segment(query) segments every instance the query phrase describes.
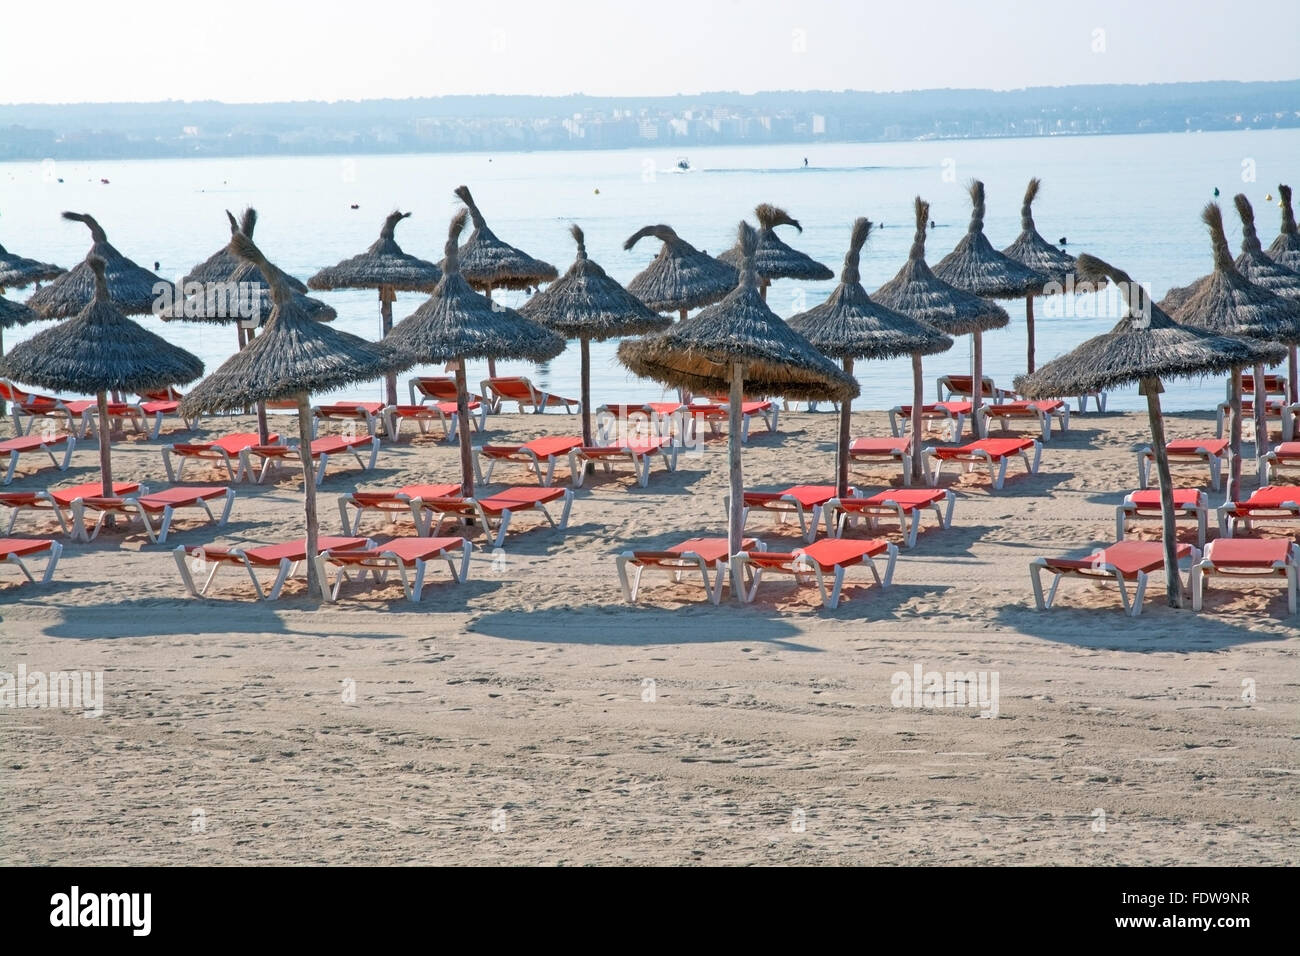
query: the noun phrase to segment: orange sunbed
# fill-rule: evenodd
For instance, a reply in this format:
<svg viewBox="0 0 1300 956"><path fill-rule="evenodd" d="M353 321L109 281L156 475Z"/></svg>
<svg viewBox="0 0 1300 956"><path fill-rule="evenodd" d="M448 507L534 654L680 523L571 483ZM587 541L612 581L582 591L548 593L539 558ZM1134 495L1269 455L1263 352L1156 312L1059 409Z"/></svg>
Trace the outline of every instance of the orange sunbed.
<svg viewBox="0 0 1300 956"><path fill-rule="evenodd" d="M437 536L444 520L451 519L466 524L467 519L477 519L480 527L496 549L503 545L512 517L523 512L538 511L554 529L566 531L574 494L570 489L547 487L515 486L486 497L465 498L458 496L411 499L410 506L419 534L426 536ZM561 516L558 523L546 507L547 503L563 500ZM496 526L495 538L491 537Z"/></svg>
<svg viewBox="0 0 1300 956"><path fill-rule="evenodd" d="M29 582L35 584L37 580L27 565L26 559L42 556L47 560L39 583L46 584L51 580L62 552L62 544L50 539L9 539L0 539L0 561L16 565Z"/></svg>
<svg viewBox="0 0 1300 956"><path fill-rule="evenodd" d="M915 547L922 513L927 507L933 510L941 528L948 529L951 525L956 496L951 490L929 489L890 489L871 496L832 498L826 505L827 535L842 536L847 524L862 518L866 519L869 529L876 530L880 517L896 518L907 548Z"/></svg>
<svg viewBox="0 0 1300 956"><path fill-rule="evenodd" d="M398 574L404 593L410 601L418 603L423 595L426 573L431 562L441 560L447 563L454 583L462 583L468 576L472 543L461 537L399 537L365 549L325 550L316 558L318 573L327 602L337 600L342 584L352 578L350 572L363 579L368 574L382 587L390 571ZM329 570L331 566L337 568L336 580L332 591L329 584Z"/></svg>
<svg viewBox="0 0 1300 956"><path fill-rule="evenodd" d="M459 483L440 484L413 484L394 490L366 491L358 490L337 499L344 534L354 535L358 533L362 516L365 511L381 512L392 519L399 514L407 515L411 514L410 503L415 498L440 498L458 495L461 487ZM349 519L348 508L355 508L357 513L355 519Z"/></svg>
<svg viewBox="0 0 1300 956"><path fill-rule="evenodd" d="M363 472L373 470L377 462L380 445L379 437L363 436L328 435L312 440L310 447L311 460L318 462L315 474L315 481L318 486L323 480L330 457L345 453L353 454ZM262 461L262 466L258 474L257 483L263 482L272 466L290 462L301 462L301 451L298 445L271 444L247 446L240 453L242 466L247 474L252 475L251 456L258 456ZM361 456L358 450L368 446L371 452L368 461Z"/></svg>
<svg viewBox="0 0 1300 956"><path fill-rule="evenodd" d="M258 432L245 432L226 435L212 441L181 443L164 446L162 450L164 465L170 482L180 482L186 466L191 460L204 460L216 462L223 466L231 483L236 483L252 476L246 472L246 462L242 455L243 451L261 443ZM269 433L267 444L278 444L282 440L277 433ZM171 459L174 455L182 460L178 468L174 468Z"/></svg>
<svg viewBox="0 0 1300 956"><path fill-rule="evenodd" d="M1061 578L1069 576L1116 581L1124 610L1132 617L1141 614L1144 596L1150 573L1164 570L1164 543L1159 541L1122 541L1096 551L1087 558L1077 559L1039 557L1030 563L1031 582L1038 611L1052 607ZM1187 544L1178 544L1176 553L1180 560L1187 558L1194 564L1200 557L1199 550ZM1044 595L1040 574L1045 570L1054 575L1050 590ZM1136 582L1136 589L1131 601L1125 582Z"/></svg>
<svg viewBox="0 0 1300 956"><path fill-rule="evenodd" d="M811 577L819 589L824 606L834 610L839 603L846 570L851 567L866 564L878 586L890 587L898 551L897 546L883 540L862 541L839 538L826 538L791 552L741 551L732 557L733 578L740 583L741 598L745 602L752 602L764 572L794 575L797 583ZM886 568L882 576L874 559L883 553L886 557ZM832 575L832 586L828 591L825 578L828 573Z"/></svg>
<svg viewBox="0 0 1300 956"><path fill-rule="evenodd" d="M71 503L73 535L87 541L95 539L109 515L116 514L139 518L151 543L165 543L176 511L180 509L197 508L206 513L209 520L220 527L226 525L235 497L234 489L224 486L178 486L154 493L111 497L91 495L76 499ZM212 511L209 502L224 498L224 507L219 518ZM87 513L98 516L91 530L86 531L85 520ZM150 516L158 516L159 526L155 531Z"/></svg>
<svg viewBox="0 0 1300 956"><path fill-rule="evenodd" d="M259 599L278 599L285 582L307 558L307 543L305 538L281 544L249 548L208 545L200 546L178 546L173 555L186 588L193 596L204 596L218 570L224 565L242 567L247 571ZM367 548L374 544L369 539L357 537L335 537L323 536L317 539L317 552L328 551L336 552L356 548ZM255 571L275 568L277 574L269 590L264 590ZM195 587L195 575L204 576L203 585Z"/></svg>
<svg viewBox="0 0 1300 956"><path fill-rule="evenodd" d="M726 578L730 560L729 539L724 537L706 537L690 539L664 550L626 550L615 559L625 601L635 604L639 592L642 574L647 569L663 570L672 575L675 582L680 582L685 573L698 572L711 603L719 605L722 588ZM761 543L751 537L741 540L741 549L749 550L761 548Z"/></svg>
<svg viewBox="0 0 1300 956"><path fill-rule="evenodd" d="M1192 583L1193 610L1201 611L1209 576L1218 575L1249 577L1277 576L1286 579L1288 611L1293 615L1297 612L1297 592L1300 573L1300 547L1288 539L1243 539L1221 538L1210 543L1202 560L1192 568Z"/></svg>
<svg viewBox="0 0 1300 956"><path fill-rule="evenodd" d="M562 437L548 436L517 445L485 445L478 448L474 463L477 481L490 484L496 465L501 462L523 463L536 473L540 486L551 486L557 459L568 456L571 450L583 446L581 437L566 436ZM486 472L481 470L480 459L486 459L488 463ZM546 465L544 473L542 466L543 461Z"/></svg>
<svg viewBox="0 0 1300 956"><path fill-rule="evenodd" d="M11 508L12 512L6 533L12 534L18 515L25 511L48 511L56 518L63 534L72 538L71 513L72 504L75 500L102 493L103 487L101 481L68 487L37 492L29 491L0 493L0 506ZM135 482L113 482L112 489L114 493L122 496L134 493L147 493L147 489Z"/></svg>
<svg viewBox="0 0 1300 956"><path fill-rule="evenodd" d="M575 399L567 398L540 390L525 376L487 378L480 383L482 393L490 402L492 411L499 412L503 403L514 402L521 413L528 407L538 414L549 408L563 408L570 413L581 410L581 403Z"/></svg>
<svg viewBox="0 0 1300 956"><path fill-rule="evenodd" d="M64 471L68 468L76 442L75 436L67 433L53 435L21 435L0 442L0 456L6 455L10 458L3 477L0 482L7 485L12 482L21 454L29 452L43 452L48 455L53 465L60 471ZM56 457L54 450L61 447L64 451L62 462Z"/></svg>
<svg viewBox="0 0 1300 956"><path fill-rule="evenodd" d="M1163 521L1163 514L1159 489L1132 491L1116 509L1116 540L1124 540L1127 524L1143 519ZM1172 494L1175 518L1190 517L1197 522L1198 546L1203 549L1206 542L1209 506L1206 494L1198 489L1172 489Z"/></svg>
<svg viewBox="0 0 1300 956"><path fill-rule="evenodd" d="M944 463L951 461L959 463L965 472L969 472L979 465L987 465L992 479L992 486L995 490L1003 488L1008 462L1011 457L1021 457L1029 475L1037 474L1041 459L1042 445L1038 440L1009 438L1005 439L984 439L958 447L927 447L923 452L938 461L932 471L934 482L938 484ZM1029 454L1032 450L1033 454L1032 460Z"/></svg>
<svg viewBox="0 0 1300 956"><path fill-rule="evenodd" d="M584 483L587 463L599 463L608 474L613 461L622 459L631 462L639 487L648 486L650 469L654 456L658 455L662 460L667 471L675 471L678 447L670 437L630 437L621 444L594 446L580 446L569 451L570 469L574 487L581 487Z"/></svg>

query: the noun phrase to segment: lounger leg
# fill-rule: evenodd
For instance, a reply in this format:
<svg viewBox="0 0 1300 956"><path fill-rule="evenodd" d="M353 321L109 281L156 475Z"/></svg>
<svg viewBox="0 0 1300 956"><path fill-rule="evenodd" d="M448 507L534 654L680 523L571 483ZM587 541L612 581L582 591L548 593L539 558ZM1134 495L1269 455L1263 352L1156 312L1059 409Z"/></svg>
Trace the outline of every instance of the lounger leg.
<svg viewBox="0 0 1300 956"><path fill-rule="evenodd" d="M35 584L35 579L20 556L15 554L11 554L6 557L6 561L15 565L26 578L29 583Z"/></svg>
<svg viewBox="0 0 1300 956"><path fill-rule="evenodd" d="M1138 451L1138 466L1139 488L1143 490L1148 489L1150 460L1149 453L1145 448Z"/></svg>
<svg viewBox="0 0 1300 956"><path fill-rule="evenodd" d="M337 502L342 525L343 533L346 536L350 536L355 533L350 521L347 511L347 506L350 499L346 496L340 496ZM360 514L360 510L358 510L357 523L359 527Z"/></svg>
<svg viewBox="0 0 1300 956"><path fill-rule="evenodd" d="M622 588L625 601L631 604L635 603L639 587L643 566L636 564L633 575L629 577L627 566L632 560L631 551L617 556L616 561L616 567Z"/></svg>
<svg viewBox="0 0 1300 956"><path fill-rule="evenodd" d="M63 547L59 542L51 542L50 550L46 562L41 581L42 584L47 584L51 581L58 562L62 554ZM1292 609L1294 613L1294 588L1292 591Z"/></svg>
<svg viewBox="0 0 1300 956"><path fill-rule="evenodd" d="M318 487L322 484L326 471L330 455L323 453L319 456L320 460L315 473L315 483Z"/></svg>
<svg viewBox="0 0 1300 956"><path fill-rule="evenodd" d="M170 505L164 506L160 527L157 533L153 530L147 511L136 502L136 509L151 543L165 543L174 512L174 508Z"/></svg>
<svg viewBox="0 0 1300 956"><path fill-rule="evenodd" d="M898 417L892 408L888 413L892 438L902 437L899 430Z"/></svg>
<svg viewBox="0 0 1300 956"><path fill-rule="evenodd" d="M1288 592L1288 610L1291 615L1297 614L1297 592L1300 585L1300 575L1294 562L1285 568Z"/></svg>
<svg viewBox="0 0 1300 956"><path fill-rule="evenodd" d="M499 520L499 525L497 534L494 540L494 547L499 548L503 546L506 536L508 527L512 514L511 509L506 509L501 512ZM488 523L487 517L480 507L479 509L486 537L491 535L490 526Z"/></svg>
<svg viewBox="0 0 1300 956"><path fill-rule="evenodd" d="M564 499L564 503L560 520L555 527L559 530L564 532L567 528L572 504L574 499L571 491L566 489Z"/></svg>
<svg viewBox="0 0 1300 956"><path fill-rule="evenodd" d="M580 462L578 458L578 451L576 449L569 451L569 463L571 474L571 482L574 488L581 487L585 480L586 464L585 460Z"/></svg>
<svg viewBox="0 0 1300 956"><path fill-rule="evenodd" d="M1208 460L1210 475L1210 481L1212 490L1216 491L1220 490L1221 484L1221 470L1222 462L1218 457L1211 456Z"/></svg>
<svg viewBox="0 0 1300 956"><path fill-rule="evenodd" d="M552 484L556 460L556 456L550 455L547 459L547 465L545 475L545 479L541 480L540 460L538 463L538 474L540 483L545 487L550 487Z"/></svg>
<svg viewBox="0 0 1300 956"><path fill-rule="evenodd" d="M1208 572L1201 562L1193 565L1190 572L1190 578L1192 597L1192 611L1198 612L1202 611L1205 586L1205 578Z"/></svg>
<svg viewBox="0 0 1300 956"><path fill-rule="evenodd" d="M1002 456L995 470L991 458L989 461L991 475L993 478L993 489L998 490L1003 489L1007 468L1007 456Z"/></svg>
<svg viewBox="0 0 1300 956"><path fill-rule="evenodd" d="M1135 617L1141 614L1143 606L1145 592L1149 578L1146 572L1137 572L1137 581L1131 614ZM1179 583L1181 589L1181 581Z"/></svg>
<svg viewBox="0 0 1300 956"><path fill-rule="evenodd" d="M2 482L5 486L12 482L19 456L18 452L15 451L10 453L9 459L9 463Z"/></svg>
<svg viewBox="0 0 1300 956"><path fill-rule="evenodd" d="M473 546L471 542L467 539L463 541L459 572L450 560L448 565L452 565L452 573L455 578L457 583L462 583L468 580L470 568L470 562Z"/></svg>
<svg viewBox="0 0 1300 956"><path fill-rule="evenodd" d="M1054 573L1052 585L1048 594L1044 596L1041 575L1046 566L1044 559L1039 558L1030 562L1029 568L1031 579L1031 584L1034 595L1037 610L1044 611L1050 608L1054 600L1061 575L1058 573Z"/></svg>
<svg viewBox="0 0 1300 956"><path fill-rule="evenodd" d="M918 539L921 511L918 507L911 510L910 524L905 512L900 507L899 511L900 517L900 528L904 530L906 545L909 549L915 547Z"/></svg>
<svg viewBox="0 0 1300 956"><path fill-rule="evenodd" d="M253 580L259 599L266 599L275 600L279 598L282 589L287 579L293 570L295 563L286 558L280 561L278 572L269 593L264 593L251 567L245 559L245 563Z"/></svg>
<svg viewBox="0 0 1300 956"><path fill-rule="evenodd" d="M637 479L639 486L644 488L648 486L651 463L651 458L648 453L639 455L634 454L632 460Z"/></svg>
<svg viewBox="0 0 1300 956"><path fill-rule="evenodd" d="M1124 578L1118 570L1110 569L1113 574L1117 583L1123 609L1128 616L1135 616ZM1137 603L1140 611L1140 602Z"/></svg>
<svg viewBox="0 0 1300 956"><path fill-rule="evenodd" d="M1123 505L1116 507L1116 541L1123 541L1126 533L1126 525L1127 513Z"/></svg>

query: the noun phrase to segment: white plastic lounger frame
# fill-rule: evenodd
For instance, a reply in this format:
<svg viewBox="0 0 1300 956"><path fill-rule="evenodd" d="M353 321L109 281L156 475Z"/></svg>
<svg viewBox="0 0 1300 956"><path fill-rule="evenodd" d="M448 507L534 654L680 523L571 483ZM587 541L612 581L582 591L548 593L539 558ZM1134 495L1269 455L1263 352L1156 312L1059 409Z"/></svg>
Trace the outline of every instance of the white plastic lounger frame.
<svg viewBox="0 0 1300 956"><path fill-rule="evenodd" d="M426 584L425 579L430 563L445 560L455 585L468 580L472 543L462 538L462 547L455 551L444 549L425 558L409 559L413 574L408 575L407 561L393 551L385 551L382 545L368 551L362 564L350 562L340 564L332 590L329 583L329 565L332 555L330 551L325 551L315 559L318 574L327 603L337 601L343 582L351 580L350 569L362 577L368 572L377 584L382 585L386 582L388 573L396 571L405 595L412 603L420 603ZM349 551L341 551L339 555L348 555Z"/></svg>

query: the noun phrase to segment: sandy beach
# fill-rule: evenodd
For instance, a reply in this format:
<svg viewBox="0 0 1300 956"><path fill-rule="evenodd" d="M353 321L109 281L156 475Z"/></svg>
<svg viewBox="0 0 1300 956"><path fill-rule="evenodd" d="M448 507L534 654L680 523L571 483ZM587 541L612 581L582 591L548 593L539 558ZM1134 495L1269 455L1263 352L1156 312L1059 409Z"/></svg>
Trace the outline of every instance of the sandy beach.
<svg viewBox="0 0 1300 956"><path fill-rule="evenodd" d="M951 530L924 525L917 547L901 550L892 588L879 589L851 571L842 605L832 612L784 577L763 582L755 604L710 606L699 587L648 575L640 606L623 603L613 557L629 546L657 548L725 530L726 438L637 488L628 470L578 489L567 535L520 520L497 561L478 538L469 582L453 587L442 570L420 606L402 600L400 589L345 588L340 604L317 605L296 581L279 602L255 602L245 575L225 570L207 600L186 596L169 551L177 544L274 542L302 536L301 477L241 486L229 525L217 531L181 515L166 546L149 545L141 531L69 544L50 587L18 586L11 567L0 590L0 669L104 671L104 715L19 707L0 713L0 862L11 864L536 864L1089 863L1161 865L1294 863L1297 852L1296 716L1300 711L1300 640L1278 582L1214 587L1202 615L1166 608L1158 574L1140 618L1124 617L1114 588L1067 581L1052 612L1035 612L1026 566L1035 555L1080 554L1114 539L1114 507L1137 482L1134 448L1148 439L1145 415L1091 413L1046 445L1037 477L1012 467L1005 489L993 493L985 475L943 478L959 495ZM775 436L756 429L743 457L748 489L831 480L835 415L790 412ZM348 490L458 479L456 447L429 439L384 446L377 470L364 476L340 461L320 489L322 531L339 533L335 498ZM969 708L892 707L893 674L922 670L996 672L1001 694L996 718ZM158 443L127 434L113 444L114 477L167 486ZM576 432L574 417L494 415L487 434L492 442ZM96 446L87 440L67 474L24 469L8 491L96 480ZM1213 434L1211 414L1169 415L1169 438ZM797 545L792 530L758 514L747 529L774 547ZM854 435L889 434L883 412L856 413ZM876 490L899 479L886 469L853 473L857 486ZM206 436L249 426L251 421L207 419ZM16 534L48 533L53 523L24 515ZM365 534L414 533L370 516ZM522 469L499 469L497 483L524 482ZM1244 487L1255 486L1249 453Z"/></svg>

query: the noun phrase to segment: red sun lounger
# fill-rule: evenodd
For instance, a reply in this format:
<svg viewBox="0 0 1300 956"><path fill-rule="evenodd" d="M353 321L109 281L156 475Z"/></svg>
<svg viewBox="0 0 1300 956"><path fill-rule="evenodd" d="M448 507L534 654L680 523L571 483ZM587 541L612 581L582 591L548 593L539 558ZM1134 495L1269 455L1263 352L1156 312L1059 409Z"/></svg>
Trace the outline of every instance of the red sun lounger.
<svg viewBox="0 0 1300 956"><path fill-rule="evenodd" d="M409 505L421 536L437 536L444 520L451 519L465 524L466 519L477 519L485 535L491 539L494 548L502 548L512 517L523 512L538 511L552 527L562 532L567 528L573 497L571 489L545 487L516 486L487 497L465 498L454 496L426 499L414 498ZM558 523L545 506L558 500L563 500L561 516ZM495 538L491 538L495 527Z"/></svg>
<svg viewBox="0 0 1300 956"><path fill-rule="evenodd" d="M209 521L220 527L226 525L235 497L234 489L223 486L179 486L144 495L105 498L96 494L72 501L72 517L73 535L86 541L95 540L109 514L122 514L130 519L138 516L151 543L165 544L176 510L188 508L198 508L205 512ZM212 512L209 502L224 498L224 506L219 518ZM86 530L85 519L88 513L92 516L98 515L91 530ZM150 516L159 517L159 526L155 531Z"/></svg>
<svg viewBox="0 0 1300 956"><path fill-rule="evenodd" d="M411 404L429 403L456 403L459 394L454 376L421 376L408 379L408 387ZM472 403L482 404L485 416L487 404L482 396L471 392L467 394Z"/></svg>
<svg viewBox="0 0 1300 956"><path fill-rule="evenodd" d="M15 474L20 456L25 452L43 452L48 455L53 465L60 471L64 471L68 468L76 442L75 436L65 433L51 436L43 435L26 435L0 441L0 455L7 455L9 460L2 481L6 485L11 483ZM61 463L54 453L55 448L62 448L64 453Z"/></svg>
<svg viewBox="0 0 1300 956"><path fill-rule="evenodd" d="M791 574L798 584L810 579L816 583L824 606L834 610L838 606L846 570L850 567L866 564L878 586L890 587L898 550L894 544L881 540L868 541L826 538L789 553L740 550L732 559L733 578L739 582L742 602L752 602L764 572ZM882 554L886 555L886 567L883 577L873 559ZM832 575L832 587L827 590L826 577L828 573Z"/></svg>
<svg viewBox="0 0 1300 956"><path fill-rule="evenodd" d="M1257 489L1246 501L1226 503L1218 508L1219 530L1222 537L1233 537L1240 523L1249 534L1255 522L1275 523L1300 520L1300 486L1270 485Z"/></svg>
<svg viewBox="0 0 1300 956"><path fill-rule="evenodd" d="M1283 441L1289 441L1294 437L1293 432L1294 415L1300 414L1300 403L1290 404L1283 398L1268 398L1265 405L1265 422L1274 421L1279 422ZM1233 406L1228 400L1218 404L1216 411L1216 437L1222 437L1233 412ZM1254 402L1252 398L1243 398L1241 405L1243 425L1254 420Z"/></svg>
<svg viewBox="0 0 1300 956"><path fill-rule="evenodd" d="M569 450L570 469L574 488L584 484L587 463L599 463L608 475L614 460L626 460L632 465L639 487L648 486L650 470L654 456L660 456L667 471L672 472L676 467L678 447L669 437L651 437L647 438L631 438L622 444L598 446L583 446Z"/></svg>
<svg viewBox="0 0 1300 956"><path fill-rule="evenodd" d="M934 482L938 483L944 463L951 461L960 463L964 472L969 472L979 465L988 465L993 489L997 490L1003 488L1009 458L1018 456L1022 459L1029 475L1037 474L1041 458L1042 444L1035 439L1004 439L984 439L956 448L927 447L923 450L926 455L938 460L933 469Z"/></svg>
<svg viewBox="0 0 1300 956"><path fill-rule="evenodd" d="M18 515L25 511L48 511L55 517L63 534L72 538L73 530L71 523L73 502L91 495L101 494L103 487L101 482L94 482L42 492L0 492L0 505L12 509L6 533L12 534ZM135 482L114 482L112 488L116 495L124 496L135 493L147 493L147 489Z"/></svg>
<svg viewBox="0 0 1300 956"><path fill-rule="evenodd" d="M801 535L805 541L813 541L816 537L823 507L836 496L837 488L833 485L795 485L778 492L745 491L743 497L743 508L741 524L742 531L752 510L759 509L776 513L779 524L784 524L787 517L792 514L797 518ZM729 495L726 500L729 504Z"/></svg>
<svg viewBox="0 0 1300 956"><path fill-rule="evenodd" d="M173 555L187 590L196 597L205 595L218 570L223 566L241 567L246 570L253 584L258 599L278 599L285 582L307 558L306 538L291 542L260 547L178 546ZM372 547L374 543L367 538L322 536L317 539L317 552L330 551L335 553L346 550ZM275 569L277 574L269 590L264 590L255 572L265 569ZM203 577L203 584L196 587L195 576Z"/></svg>
<svg viewBox="0 0 1300 956"><path fill-rule="evenodd" d="M411 515L410 502L416 498L443 498L457 495L462 487L459 483L441 484L419 484L405 486L396 490L363 491L359 490L340 497L338 503L344 533L350 535L358 534L363 513L367 511L381 512L394 521L398 515ZM349 519L348 508L356 509L355 519Z"/></svg>
<svg viewBox="0 0 1300 956"><path fill-rule="evenodd" d="M312 440L310 448L311 459L318 462L314 479L318 486L322 483L331 456L337 456L344 453L351 453L363 471L374 470L381 445L378 437L360 435L353 437L329 435ZM256 456L262 460L262 465L256 481L262 483L273 465L282 465L287 462L301 462L301 451L298 445L254 445L243 449L240 453L242 466L247 474L252 474L251 456ZM362 458L359 449L368 447L371 451L368 460Z"/></svg>
<svg viewBox="0 0 1300 956"><path fill-rule="evenodd" d="M686 406L679 402L657 402L606 403L600 406L595 412L596 443L606 446L636 438L665 437L680 435L689 438L693 423Z"/></svg>
<svg viewBox="0 0 1300 956"><path fill-rule="evenodd" d="M744 400L741 405L741 443L747 442L750 434L752 418L758 417L762 419L769 433L776 433L779 422L779 407L776 403L766 400ZM710 434L716 436L722 434L721 426L729 421L729 401L718 400L706 403L697 402L685 406L686 412L692 419L696 432L698 432L698 424L702 422L708 426Z"/></svg>
<svg viewBox="0 0 1300 956"><path fill-rule="evenodd" d="M176 388L170 387L152 391L143 391L138 393L140 400L138 407L146 418L153 417L153 424L149 431L149 438L154 441L159 437L166 417L171 416L181 417L179 413L180 404L184 396ZM193 418L182 418L185 427L191 431L197 428L199 420L198 415Z"/></svg>
<svg viewBox="0 0 1300 956"><path fill-rule="evenodd" d="M62 552L62 544L50 539L0 539L0 560L16 565L30 584L38 582L24 560L35 557L44 557L46 563L39 583L46 584L50 582Z"/></svg>
<svg viewBox="0 0 1300 956"><path fill-rule="evenodd" d="M1116 540L1124 540L1127 525L1143 519L1158 521L1163 519L1159 488L1132 492L1126 496L1122 504L1116 508ZM1196 521L1198 547L1204 549L1206 540L1209 508L1206 493L1198 489L1172 489L1175 519L1189 517Z"/></svg>
<svg viewBox="0 0 1300 956"><path fill-rule="evenodd" d="M1266 474L1265 480L1271 484L1280 482L1284 472L1300 472L1300 441L1292 441L1279 444L1264 455Z"/></svg>
<svg viewBox="0 0 1300 956"><path fill-rule="evenodd" d="M1068 433L1070 414L1069 406L1059 399L1038 401L1017 401L981 406L980 432L983 437L988 437L992 421L996 419L1003 431L1009 430L1012 421L1030 421L1038 426L1043 442L1050 441L1052 422L1054 418L1061 433Z"/></svg>
<svg viewBox="0 0 1300 956"><path fill-rule="evenodd" d="M1210 543L1203 559L1193 567L1191 574L1193 609L1198 612L1202 609L1204 596L1210 575L1249 577L1277 576L1285 578L1287 586L1287 604L1289 613L1293 615L1297 613L1297 583L1300 565L1300 546L1287 539L1240 539L1220 538Z"/></svg>
<svg viewBox="0 0 1300 956"><path fill-rule="evenodd" d="M923 405L921 413L922 429L926 428L928 422L939 421L946 423L950 430L949 440L956 440L961 436L965 418L972 412L973 404L965 401L946 401L941 403ZM910 423L912 416L912 404L896 406L888 411L891 433L894 437L903 437L905 433L905 424Z"/></svg>
<svg viewBox="0 0 1300 956"><path fill-rule="evenodd" d="M850 445L849 458L851 464L897 463L901 465L903 486L909 486L911 482L911 435L877 438L866 437L854 439ZM929 473L923 475L923 480L929 483Z"/></svg>
<svg viewBox="0 0 1300 956"><path fill-rule="evenodd" d="M496 465L500 462L512 462L525 464L535 473L540 485L549 487L553 481L555 465L558 459L567 457L570 451L583 445L581 437L544 437L519 445L485 445L478 448L474 463L477 481L490 484ZM488 462L486 472L481 469L480 458ZM544 461L546 466L544 472L542 465Z"/></svg>
<svg viewBox="0 0 1300 956"><path fill-rule="evenodd" d="M1231 453L1228 439L1221 438L1211 439L1179 439L1166 443L1166 451L1170 464L1187 464L1204 465L1208 467L1211 490L1218 490L1221 486L1221 477L1224 470L1231 462ZM1154 458L1154 450L1148 445L1143 445L1138 450L1139 488L1146 489L1149 485L1150 471Z"/></svg>
<svg viewBox="0 0 1300 956"><path fill-rule="evenodd" d="M436 424L442 429L444 440L450 442L457 437L459 420L457 404L453 401L410 405L391 405L382 410L387 436L394 441L398 440L402 423L407 420L414 422L421 435L428 434L431 425ZM484 428L484 407L474 400L469 405L471 431Z"/></svg>
<svg viewBox="0 0 1300 956"><path fill-rule="evenodd" d="M255 431L227 435L210 442L197 442L166 445L162 450L164 464L169 481L174 483L182 481L185 468L190 461L215 461L224 468L230 483L236 483L251 477L245 468L246 462L241 453L245 450L258 445L261 439ZM278 444L282 441L278 434L272 432L268 437L268 444ZM173 467L172 457L180 458L180 467Z"/></svg>
<svg viewBox="0 0 1300 956"><path fill-rule="evenodd" d="M1075 559L1039 557L1030 563L1030 574L1037 610L1046 610L1052 606L1061 578L1070 575L1099 580L1116 580L1125 613L1135 617L1141 613L1145 591L1150 573L1164 570L1164 544L1158 541L1123 541L1097 551L1086 559ZM1194 564L1200 557L1200 551L1187 544L1178 544L1177 553L1180 560L1187 558ZM1054 575L1050 590L1044 597L1041 574L1045 569ZM1131 601L1125 582L1136 582L1136 589Z"/></svg>
<svg viewBox="0 0 1300 956"><path fill-rule="evenodd" d="M312 407L313 421L313 429L322 421L336 421L345 423L347 429L344 434L347 438L355 437L357 423L364 423L368 435L374 437L377 433L377 427L381 423L384 406L382 402L369 402L349 401L316 406Z"/></svg>
<svg viewBox="0 0 1300 956"><path fill-rule="evenodd" d="M318 573L327 601L336 601L343 583L354 573L362 580L368 572L377 585L384 586L389 572L396 572L406 597L417 604L423 595L426 573L431 562L446 561L454 583L462 583L468 576L472 544L462 537L399 537L367 549L325 550L316 558ZM338 569L333 589L329 586L329 570L331 566Z"/></svg>
<svg viewBox="0 0 1300 956"><path fill-rule="evenodd" d="M514 402L521 414L526 408L530 408L536 413L540 413L549 408L563 407L569 414L581 410L581 404L578 400L547 393L537 388L527 377L493 377L480 382L482 394L487 397L493 412L500 412L503 403Z"/></svg>
<svg viewBox="0 0 1300 956"><path fill-rule="evenodd" d="M860 518L864 518L872 532L878 528L880 518L887 517L897 520L907 548L915 547L917 540L922 512L928 508L932 509L942 529L948 529L951 525L956 496L951 490L927 489L899 489L885 491L869 497L832 498L826 505L827 534L837 537L842 536L847 524L856 522Z"/></svg>
<svg viewBox="0 0 1300 956"><path fill-rule="evenodd" d="M648 569L662 570L671 575L675 583L680 583L685 574L698 572L710 601L715 605L719 604L730 561L728 539L724 537L693 538L664 550L626 550L617 557L616 563L625 601L636 604L643 572ZM763 545L752 537L741 541L742 550L759 550Z"/></svg>
<svg viewBox="0 0 1300 956"><path fill-rule="evenodd" d="M972 375L943 375L936 380L936 394L938 403L944 403L954 396L959 396L963 399L973 399L974 395L973 383L974 379ZM992 378L983 375L982 380L983 385L981 398L994 401L1015 400L1018 395L1013 391L997 387Z"/></svg>

